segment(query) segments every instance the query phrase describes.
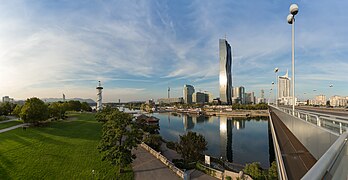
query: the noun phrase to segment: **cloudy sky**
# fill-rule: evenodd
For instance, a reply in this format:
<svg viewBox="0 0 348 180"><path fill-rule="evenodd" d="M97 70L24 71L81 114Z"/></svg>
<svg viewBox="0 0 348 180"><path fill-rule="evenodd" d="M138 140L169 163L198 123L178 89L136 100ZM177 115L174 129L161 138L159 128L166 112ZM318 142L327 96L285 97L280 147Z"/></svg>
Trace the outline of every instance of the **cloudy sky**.
<svg viewBox="0 0 348 180"><path fill-rule="evenodd" d="M30 0L13 0L0 2L0 96L8 95L17 99L25 99L29 97L61 97L62 92L69 98L78 97L96 99L96 87L98 80L102 81L104 88L104 98L106 102L139 100L166 97L167 87L171 86L171 97L181 97L183 84L193 84L197 90L209 90L218 98L218 73L219 69L218 40L226 36L233 48L234 58L233 77L233 86L245 86L247 91L254 91L258 97L261 89L269 90L275 78L274 68L278 67L282 76L288 68L291 74L291 26L285 21L291 1L275 0L253 0L247 1L233 0L173 0L118 0L114 1L98 0L62 0L58 1ZM310 98L319 93L330 96L334 94L348 96L348 90L348 17L345 12L348 2L339 0L329 1L320 0L316 1L301 0L292 2L298 3L300 11L296 18L296 90L300 98ZM328 88L331 83L334 88Z"/></svg>

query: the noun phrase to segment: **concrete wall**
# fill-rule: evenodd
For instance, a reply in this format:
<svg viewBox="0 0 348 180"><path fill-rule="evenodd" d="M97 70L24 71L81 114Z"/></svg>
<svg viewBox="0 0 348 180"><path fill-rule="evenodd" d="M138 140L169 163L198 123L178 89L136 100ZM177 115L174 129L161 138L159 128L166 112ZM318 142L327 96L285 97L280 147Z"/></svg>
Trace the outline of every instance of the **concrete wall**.
<svg viewBox="0 0 348 180"><path fill-rule="evenodd" d="M333 143L337 140L338 136L333 134L326 130L322 128L310 123L298 118L292 116L284 112L274 108L272 108L273 112L278 116L287 127L308 150L317 160L326 152Z"/></svg>

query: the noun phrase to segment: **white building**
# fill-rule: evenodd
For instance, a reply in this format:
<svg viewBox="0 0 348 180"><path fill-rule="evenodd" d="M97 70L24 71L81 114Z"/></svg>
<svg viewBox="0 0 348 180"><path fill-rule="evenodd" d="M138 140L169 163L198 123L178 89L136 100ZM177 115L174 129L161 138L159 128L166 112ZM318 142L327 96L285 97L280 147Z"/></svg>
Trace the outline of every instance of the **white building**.
<svg viewBox="0 0 348 180"><path fill-rule="evenodd" d="M310 104L309 102L310 105L314 105L325 106L326 104L326 100L327 102L326 97L325 95L317 95L314 100L310 100Z"/></svg>
<svg viewBox="0 0 348 180"><path fill-rule="evenodd" d="M232 100L233 98L233 103L245 104L246 103L245 92L245 88L242 86L238 87L234 87L233 89L233 93L232 93L233 95Z"/></svg>
<svg viewBox="0 0 348 180"><path fill-rule="evenodd" d="M336 107L343 107L347 106L348 102L347 97L343 97L335 95L335 96L330 97L330 105Z"/></svg>
<svg viewBox="0 0 348 180"><path fill-rule="evenodd" d="M278 100L280 104L288 104L288 101L290 97L290 80L291 80L288 76L288 70L284 76L279 76L278 79Z"/></svg>

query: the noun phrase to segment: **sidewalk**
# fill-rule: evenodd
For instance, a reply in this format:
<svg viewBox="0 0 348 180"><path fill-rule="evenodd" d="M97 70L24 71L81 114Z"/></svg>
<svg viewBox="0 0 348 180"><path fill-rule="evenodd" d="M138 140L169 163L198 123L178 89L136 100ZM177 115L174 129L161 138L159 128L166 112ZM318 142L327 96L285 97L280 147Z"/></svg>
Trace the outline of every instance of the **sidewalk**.
<svg viewBox="0 0 348 180"><path fill-rule="evenodd" d="M138 148L133 150L133 152L136 156L136 159L133 161L132 166L134 172L134 176L135 180L164 180L162 179L171 180L177 180L182 179L177 175L164 164L159 160L139 145Z"/></svg>
<svg viewBox="0 0 348 180"><path fill-rule="evenodd" d="M21 124L10 127L5 129L1 129L0 132L1 133L2 133L15 129L29 124L25 123L23 124Z"/></svg>
<svg viewBox="0 0 348 180"><path fill-rule="evenodd" d="M0 125L2 123L5 123L15 121L20 119L9 119L11 120L0 121Z"/></svg>

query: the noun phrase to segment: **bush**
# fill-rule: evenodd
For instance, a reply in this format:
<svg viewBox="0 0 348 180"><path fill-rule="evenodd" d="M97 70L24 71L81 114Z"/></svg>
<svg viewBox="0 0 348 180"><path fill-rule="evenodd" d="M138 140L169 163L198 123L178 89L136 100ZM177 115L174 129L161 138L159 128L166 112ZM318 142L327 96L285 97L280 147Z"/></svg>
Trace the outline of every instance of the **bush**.
<svg viewBox="0 0 348 180"><path fill-rule="evenodd" d="M166 147L173 150L176 150L176 143L171 141L170 141L166 143Z"/></svg>
<svg viewBox="0 0 348 180"><path fill-rule="evenodd" d="M232 180L233 179L229 176L225 176L227 177L224 179L228 180Z"/></svg>
<svg viewBox="0 0 348 180"><path fill-rule="evenodd" d="M8 117L4 116L0 116L0 121L4 121L10 119Z"/></svg>

